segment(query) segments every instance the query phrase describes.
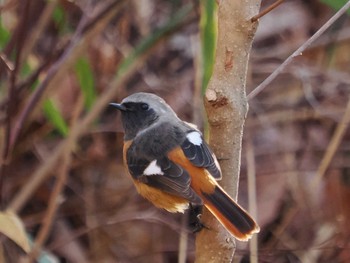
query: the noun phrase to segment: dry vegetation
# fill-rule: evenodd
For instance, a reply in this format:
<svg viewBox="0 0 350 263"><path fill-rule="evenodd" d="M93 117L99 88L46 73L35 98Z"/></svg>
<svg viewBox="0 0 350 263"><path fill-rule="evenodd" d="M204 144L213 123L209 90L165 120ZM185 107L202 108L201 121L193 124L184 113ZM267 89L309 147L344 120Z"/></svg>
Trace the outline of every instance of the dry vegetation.
<svg viewBox="0 0 350 263"><path fill-rule="evenodd" d="M138 195L122 167L121 158L123 137L119 116L107 103L111 101L119 101L129 94L139 91L153 92L165 98L182 119L203 125L200 77L199 3L195 1L70 1L10 0L0 2L0 151L1 156L0 185L1 211L8 209L19 214L29 236L41 250L40 263L51 256L63 262L177 262L179 255L187 254L187 262L194 261L194 235L189 234L187 243L179 249L179 239L183 226L183 217L158 210ZM258 242L259 262L350 262L350 135L348 127L350 116L350 30L349 15L340 18L305 52L294 60L272 83L250 101L244 136L239 201L244 207L248 207L247 173L256 175L258 221L261 226ZM251 56L248 94L334 14L335 10L317 1L286 1L276 9L261 18ZM17 262L24 254L22 249L4 235L0 235L0 261ZM235 262L249 262L249 246L238 242ZM263 8L270 5L271 1L263 1Z"/></svg>

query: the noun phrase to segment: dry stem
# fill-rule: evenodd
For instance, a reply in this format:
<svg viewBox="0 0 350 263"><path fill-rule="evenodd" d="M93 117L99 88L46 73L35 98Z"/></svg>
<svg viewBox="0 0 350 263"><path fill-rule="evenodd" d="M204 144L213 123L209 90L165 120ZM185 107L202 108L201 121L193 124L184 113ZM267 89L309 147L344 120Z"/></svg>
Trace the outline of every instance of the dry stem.
<svg viewBox="0 0 350 263"><path fill-rule="evenodd" d="M247 96L248 100L252 99L265 89L277 76L283 72L288 65L292 62L295 57L302 55L302 51L303 52L313 44L326 30L350 8L350 1L348 1L342 8L338 10L336 14L331 17L321 28L302 45L287 58L277 69L273 72L257 87Z"/></svg>

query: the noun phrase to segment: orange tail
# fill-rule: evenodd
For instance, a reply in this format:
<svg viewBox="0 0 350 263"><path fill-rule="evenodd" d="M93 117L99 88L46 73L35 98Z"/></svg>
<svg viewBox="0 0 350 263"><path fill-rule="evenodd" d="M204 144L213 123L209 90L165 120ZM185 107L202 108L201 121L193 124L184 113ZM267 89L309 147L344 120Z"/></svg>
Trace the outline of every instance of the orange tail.
<svg viewBox="0 0 350 263"><path fill-rule="evenodd" d="M222 224L227 230L239 240L243 241L247 241L255 233L259 232L260 228L247 212L242 208L228 195L224 191L220 186L216 185L213 192L209 194L202 192L202 196L204 200L204 204L209 210Z"/></svg>

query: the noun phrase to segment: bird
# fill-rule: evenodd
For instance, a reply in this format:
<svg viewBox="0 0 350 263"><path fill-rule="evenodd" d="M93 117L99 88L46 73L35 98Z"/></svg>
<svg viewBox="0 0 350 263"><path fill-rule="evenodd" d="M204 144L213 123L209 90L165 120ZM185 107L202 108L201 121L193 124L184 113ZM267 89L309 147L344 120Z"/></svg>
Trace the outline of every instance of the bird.
<svg viewBox="0 0 350 263"><path fill-rule="evenodd" d="M204 205L227 230L237 239L243 241L249 240L253 234L259 232L259 226L249 214L224 191L217 181L222 178L221 168L215 155L203 138L202 134L195 125L181 120L170 106L160 97L152 93L139 92L126 97L119 103L109 103L121 112L121 118L124 131L123 162L128 174L130 175L139 194L151 202L155 206L173 213L178 212L183 213L191 205Z"/></svg>

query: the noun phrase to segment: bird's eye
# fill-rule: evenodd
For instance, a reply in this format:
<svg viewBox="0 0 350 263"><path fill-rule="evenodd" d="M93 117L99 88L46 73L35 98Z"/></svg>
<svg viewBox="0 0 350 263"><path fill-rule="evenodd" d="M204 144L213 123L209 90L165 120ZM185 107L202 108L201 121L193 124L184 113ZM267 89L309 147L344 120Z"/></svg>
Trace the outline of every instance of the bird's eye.
<svg viewBox="0 0 350 263"><path fill-rule="evenodd" d="M149 109L149 105L146 103L142 103L141 105L141 109L146 111L147 110Z"/></svg>

